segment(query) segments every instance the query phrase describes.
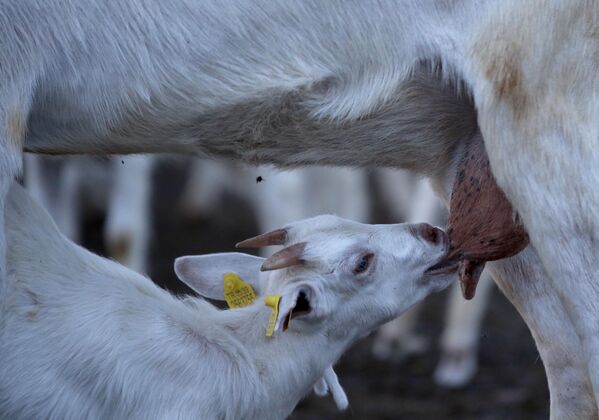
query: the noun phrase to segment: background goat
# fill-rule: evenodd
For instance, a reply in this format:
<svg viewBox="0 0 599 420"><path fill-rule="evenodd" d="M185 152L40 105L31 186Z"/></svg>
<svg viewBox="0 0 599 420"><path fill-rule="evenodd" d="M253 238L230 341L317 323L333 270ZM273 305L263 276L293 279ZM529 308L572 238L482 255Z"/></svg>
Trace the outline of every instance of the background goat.
<svg viewBox="0 0 599 420"><path fill-rule="evenodd" d="M104 162L89 157L48 158L29 155L25 175L25 184L30 192L49 212L56 222L61 232L76 243L82 243L82 225L87 214L91 212L105 212L106 218L104 226L103 237L109 255L126 266L140 273L148 273L147 261L152 222L150 205L152 188L152 170L155 159L151 156L118 156Z"/></svg>

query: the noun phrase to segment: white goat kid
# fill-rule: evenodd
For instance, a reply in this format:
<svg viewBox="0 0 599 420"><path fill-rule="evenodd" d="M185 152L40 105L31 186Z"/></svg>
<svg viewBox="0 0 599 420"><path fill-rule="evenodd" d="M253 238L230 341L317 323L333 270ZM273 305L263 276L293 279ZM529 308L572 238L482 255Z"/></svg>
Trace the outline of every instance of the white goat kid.
<svg viewBox="0 0 599 420"><path fill-rule="evenodd" d="M269 231L297 220L315 216L319 214L334 214L340 217L364 223L369 222L370 204L366 172L362 170L354 170L341 168L313 167L281 171L268 166L260 166L256 168L245 168L229 163L204 160L194 160L183 195L182 208L189 217L200 215L212 215L222 202L221 198L223 191L235 192L250 202L256 214L260 231ZM313 388L318 395L323 396L330 390L338 407L342 409L347 406L347 398L337 379L335 372L331 367L328 374ZM269 256L272 252L272 247L267 246L260 249L261 256Z"/></svg>
<svg viewBox="0 0 599 420"><path fill-rule="evenodd" d="M182 208L189 217L211 215L222 203L221 197L224 191L235 192L250 202L256 214L260 231L269 231L297 220L312 217L321 214L334 214L340 217L364 223L369 222L370 206L366 172L362 170L354 170L341 168L313 167L281 171L268 166L262 166L255 168L240 167L229 162L220 162L205 160L194 160L183 195ZM317 394L323 396L330 390L338 407L344 409L347 405L347 397L338 383L333 368L314 389ZM272 253L271 246L261 247L260 254L266 257Z"/></svg>
<svg viewBox="0 0 599 420"><path fill-rule="evenodd" d="M10 303L0 315L0 414L11 419L52 418L70 419L79 418L282 418L289 415L299 400L324 376L329 384L338 385L330 367L354 341L431 293L448 287L454 275L423 275L447 253L448 243L445 233L428 225L365 225L326 215L298 222L274 233L279 242L288 246L268 259L237 253L182 257L176 260L175 269L180 278L204 296L223 299L224 291L223 275L233 271L254 288L258 298L247 307L221 311L197 297L179 300L135 272L89 252L64 238L44 210L16 184L9 193L6 210L8 243L8 291ZM275 315L263 302L267 294L281 297ZM266 337L268 322L273 315L273 337ZM245 242L249 246L274 235L265 235Z"/></svg>
<svg viewBox="0 0 599 420"><path fill-rule="evenodd" d="M216 1L104 0L4 2L0 8L0 134L0 208L11 183L21 168L22 149L45 153L87 153L178 152L212 155L286 166L317 164L402 167L443 178L445 195L450 193L452 172L468 142L482 133L494 176L527 229L534 250L527 253L529 267L542 265L546 274L537 285L561 307L559 322L532 319L529 325L542 330L541 336L567 337L569 328L580 338L580 351L562 355L561 369L586 367L578 387L593 386L595 412L599 395L599 240L599 167L598 80L596 74L598 3L585 0L490 0L320 1L244 0ZM510 300L530 296L525 283L511 279ZM557 389L552 389L552 403L568 414L570 400L560 398ZM6 307L6 265L0 263L0 294ZM4 225L0 222L0 257L5 254ZM460 95L454 86L464 86L473 96ZM544 301L534 300L539 307L527 312L536 317Z"/></svg>

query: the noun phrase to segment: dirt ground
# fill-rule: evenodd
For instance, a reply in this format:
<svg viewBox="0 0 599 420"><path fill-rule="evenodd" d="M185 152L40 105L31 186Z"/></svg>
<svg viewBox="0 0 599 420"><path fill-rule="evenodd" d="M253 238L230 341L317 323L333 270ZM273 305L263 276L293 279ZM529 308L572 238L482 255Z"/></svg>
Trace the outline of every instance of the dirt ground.
<svg viewBox="0 0 599 420"><path fill-rule="evenodd" d="M376 361L370 356L371 337L356 343L345 355L335 369L349 397L350 407L344 414L337 411L331 398L311 396L299 404L291 418L297 420L334 419L547 419L549 398L543 366L531 337L516 311L499 292L495 291L481 334L480 369L474 382L463 390L449 391L436 387L431 378L438 356L437 343L444 316L445 294L433 295L427 302L418 327L432 340L430 350L401 364L393 364ZM151 276L159 285L177 293L190 293L174 276L172 264L175 257L187 254L231 251L234 243L258 233L251 208L234 197L228 197L221 211L213 219L189 221L183 218L178 207L178 200L185 177L186 164L176 160L168 160L157 168L154 178L154 227L151 254ZM88 221L84 241L87 246L101 253L100 237L102 220L98 218ZM385 211L375 204L376 222L385 222Z"/></svg>

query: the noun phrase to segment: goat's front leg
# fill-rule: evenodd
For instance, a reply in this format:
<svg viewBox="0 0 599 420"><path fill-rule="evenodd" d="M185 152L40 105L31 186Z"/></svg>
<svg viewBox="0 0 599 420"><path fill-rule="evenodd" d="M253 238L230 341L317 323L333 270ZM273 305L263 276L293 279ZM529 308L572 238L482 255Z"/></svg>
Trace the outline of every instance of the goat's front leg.
<svg viewBox="0 0 599 420"><path fill-rule="evenodd" d="M580 350L581 340L577 335L557 292L549 281L536 252L530 246L518 255L505 260L489 263L488 268L499 287L517 309L529 328L534 339L545 367L550 393L551 419L580 419L597 418L598 414L586 361Z"/></svg>

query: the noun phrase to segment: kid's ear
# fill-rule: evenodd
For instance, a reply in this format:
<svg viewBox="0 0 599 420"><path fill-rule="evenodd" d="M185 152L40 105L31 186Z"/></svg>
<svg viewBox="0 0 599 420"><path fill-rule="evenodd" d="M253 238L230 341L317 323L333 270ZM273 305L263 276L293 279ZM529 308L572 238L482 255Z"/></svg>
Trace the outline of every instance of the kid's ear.
<svg viewBox="0 0 599 420"><path fill-rule="evenodd" d="M176 259L174 265L175 272L179 279L200 295L210 299L220 300L224 300L224 275L228 273L235 273L244 281L252 286L256 293L259 293L259 284L260 268L264 260L264 258L242 253L220 253L194 256L183 256Z"/></svg>

